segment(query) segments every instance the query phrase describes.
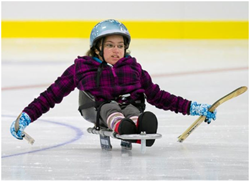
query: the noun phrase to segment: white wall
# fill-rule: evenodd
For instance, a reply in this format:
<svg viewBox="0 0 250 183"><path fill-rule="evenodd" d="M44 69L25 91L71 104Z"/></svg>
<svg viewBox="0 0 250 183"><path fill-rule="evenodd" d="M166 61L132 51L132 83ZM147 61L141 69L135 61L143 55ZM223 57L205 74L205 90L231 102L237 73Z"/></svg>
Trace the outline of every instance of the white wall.
<svg viewBox="0 0 250 183"><path fill-rule="evenodd" d="M240 2L235 1L221 2L212 1L208 2L197 1L191 2L177 2L165 1L153 2L113 1L106 2L106 1L97 2L75 1L76 2L59 1L51 2L49 1L33 2L28 1L24 2L19 1L15 2L6 2L2 2L2 20L96 20L112 18L123 20L248 20L248 1Z"/></svg>

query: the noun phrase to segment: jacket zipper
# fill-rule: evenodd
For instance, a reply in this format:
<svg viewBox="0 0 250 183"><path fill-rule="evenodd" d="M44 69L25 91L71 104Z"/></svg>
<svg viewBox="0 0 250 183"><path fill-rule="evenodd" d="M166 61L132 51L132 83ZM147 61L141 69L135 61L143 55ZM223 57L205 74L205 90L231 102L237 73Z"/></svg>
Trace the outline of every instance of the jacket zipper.
<svg viewBox="0 0 250 183"><path fill-rule="evenodd" d="M112 72L114 77L118 77L117 76L113 67L111 67Z"/></svg>
<svg viewBox="0 0 250 183"><path fill-rule="evenodd" d="M108 63L108 64L111 68L112 73L115 78L117 77L117 76L113 67L113 65L112 65Z"/></svg>

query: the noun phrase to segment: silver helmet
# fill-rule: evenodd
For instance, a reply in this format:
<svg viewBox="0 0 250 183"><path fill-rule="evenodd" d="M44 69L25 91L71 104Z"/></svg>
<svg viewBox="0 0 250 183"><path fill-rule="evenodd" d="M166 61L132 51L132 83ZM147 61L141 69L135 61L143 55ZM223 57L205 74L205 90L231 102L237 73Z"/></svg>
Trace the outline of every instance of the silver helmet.
<svg viewBox="0 0 250 183"><path fill-rule="evenodd" d="M127 37L127 47L128 47L130 43L131 37L127 29L124 24L123 24L116 20L112 19L108 19L98 23L98 24L95 25L91 32L90 39L90 47L91 49L94 45L95 47L96 40L100 38L108 35L117 34L124 36L126 39Z"/></svg>

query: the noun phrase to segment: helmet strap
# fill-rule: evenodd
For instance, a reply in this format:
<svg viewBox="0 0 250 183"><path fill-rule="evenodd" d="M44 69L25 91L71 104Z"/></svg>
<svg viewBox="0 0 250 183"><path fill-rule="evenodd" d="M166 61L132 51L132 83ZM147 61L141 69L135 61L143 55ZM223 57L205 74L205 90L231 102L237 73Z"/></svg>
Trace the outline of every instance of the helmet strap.
<svg viewBox="0 0 250 183"><path fill-rule="evenodd" d="M105 63L106 65L107 63L104 58L103 52L104 48L104 39L103 37L100 41L102 42L101 50L98 46L97 44L96 48L99 52L99 56L102 57L103 61L99 66L97 70L96 80L96 84L98 88L100 84L100 80L101 74Z"/></svg>
<svg viewBox="0 0 250 183"><path fill-rule="evenodd" d="M100 50L99 46L98 48L98 45L96 45L96 48L99 52L99 56L104 60L102 61L106 62L104 58L104 53L103 55L104 51L104 38L103 38L100 40L102 45Z"/></svg>

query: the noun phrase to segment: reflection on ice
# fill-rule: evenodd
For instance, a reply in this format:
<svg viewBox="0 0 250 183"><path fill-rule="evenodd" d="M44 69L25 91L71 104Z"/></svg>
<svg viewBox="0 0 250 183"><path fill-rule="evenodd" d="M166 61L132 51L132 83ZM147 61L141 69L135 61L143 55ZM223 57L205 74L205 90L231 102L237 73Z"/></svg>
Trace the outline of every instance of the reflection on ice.
<svg viewBox="0 0 250 183"><path fill-rule="evenodd" d="M148 104L146 110L152 111L157 115L159 122L158 133L162 134L162 139L157 139L153 147L146 148L146 153L142 155L140 144L134 144L131 151L121 149L120 140L111 139L113 147L112 151L103 151L100 147L99 136L85 131L94 125L82 119L78 111L78 91L74 91L59 104L27 128L27 133L31 135L36 141L32 147L25 141L19 141L13 138L9 132L10 125L24 107L40 93L62 73L66 67L73 63L74 58L78 55L82 55L83 46L88 47L88 40L61 39L27 40L3 39L2 44L2 88L20 86L19 90L10 89L2 90L1 132L2 136L2 180L249 180L248 165L249 161L248 154L248 92L219 106L217 120L209 125L202 123L191 136L182 143L177 142L177 138L197 117L185 116L167 111L160 110ZM162 89L191 100L212 103L220 97L238 87L243 86L248 86L248 40L242 40L146 40L133 40L130 48L133 56L137 57L138 62L153 76L153 81L158 84ZM216 70L219 72L200 72L198 71ZM37 85L37 87L23 87Z"/></svg>

